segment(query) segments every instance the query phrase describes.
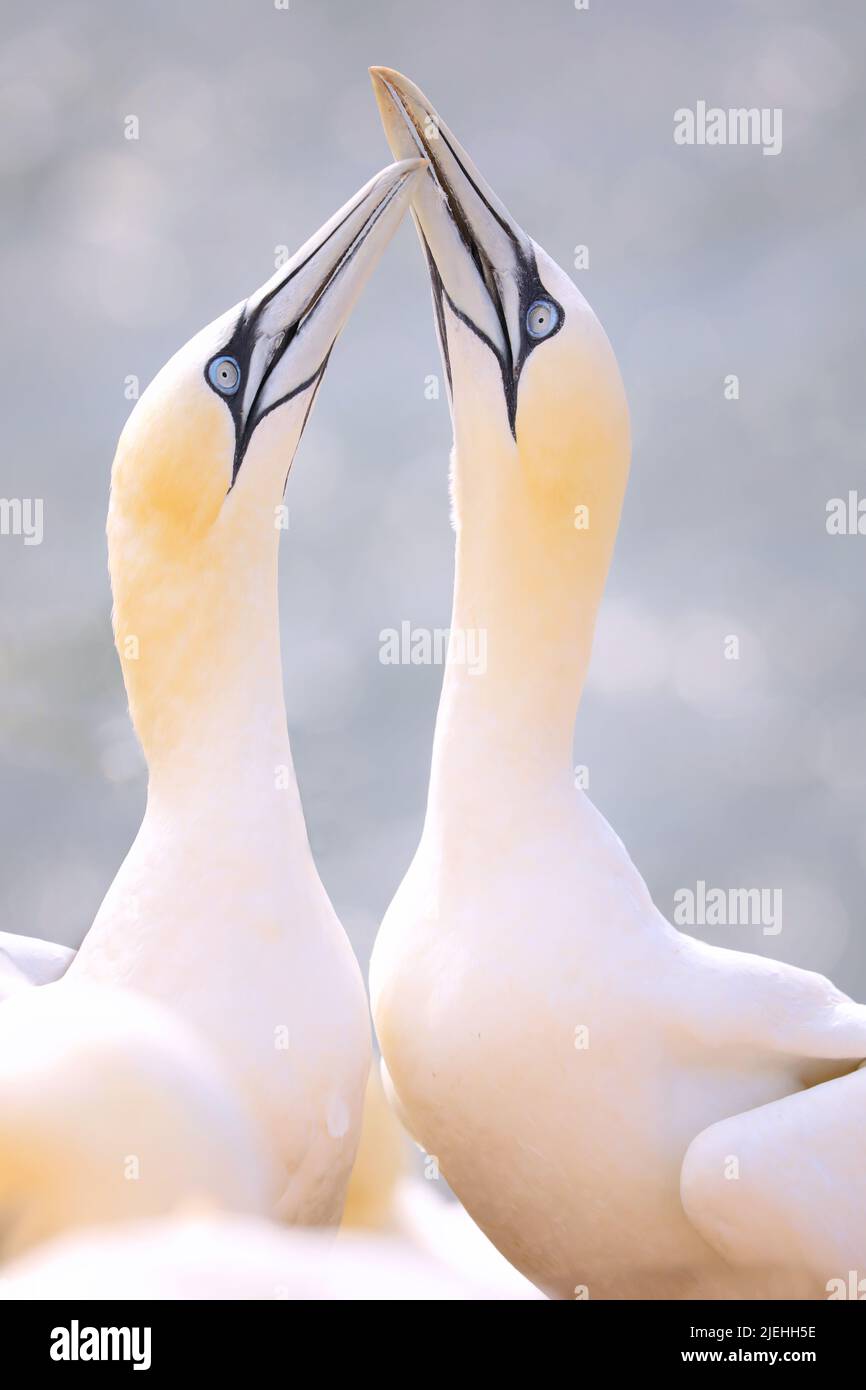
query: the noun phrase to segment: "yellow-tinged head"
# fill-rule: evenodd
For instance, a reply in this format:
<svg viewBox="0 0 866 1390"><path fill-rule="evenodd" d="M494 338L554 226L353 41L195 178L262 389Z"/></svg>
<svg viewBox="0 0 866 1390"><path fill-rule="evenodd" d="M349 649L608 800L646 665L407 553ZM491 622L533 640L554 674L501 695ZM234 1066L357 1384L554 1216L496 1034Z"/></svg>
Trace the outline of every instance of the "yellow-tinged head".
<svg viewBox="0 0 866 1390"><path fill-rule="evenodd" d="M413 191L413 213L428 263L437 328L450 395L456 446L454 489L457 524L513 527L520 516L520 533L510 543L547 547L558 536L571 560L606 567L616 532L631 455L626 397L613 351L597 318L570 278L516 223L424 95L408 79L388 68L373 68L371 74L385 130L395 157L420 154L430 162ZM588 508L587 543L579 553L572 543L578 507Z"/></svg>
<svg viewBox="0 0 866 1390"><path fill-rule="evenodd" d="M164 366L141 397L122 432L114 462L108 524L109 556L115 605L115 632L135 722L147 750L176 742L186 709L207 721L207 710L217 709L229 676L239 686L259 647L265 648L264 628L275 633L276 561L282 497L288 472L334 344L362 288L399 222L423 162L414 156L381 172L340 209L264 286L198 333Z"/></svg>

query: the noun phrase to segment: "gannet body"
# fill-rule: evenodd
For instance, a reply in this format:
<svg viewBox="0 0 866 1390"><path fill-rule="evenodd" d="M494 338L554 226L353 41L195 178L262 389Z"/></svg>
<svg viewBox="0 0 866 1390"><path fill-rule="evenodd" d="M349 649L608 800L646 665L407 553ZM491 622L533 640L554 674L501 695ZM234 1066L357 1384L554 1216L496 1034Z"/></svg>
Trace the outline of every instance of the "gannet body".
<svg viewBox="0 0 866 1390"><path fill-rule="evenodd" d="M74 955L74 951L68 947L41 939L0 931L0 1001L28 985L43 985L58 979L65 973Z"/></svg>
<svg viewBox="0 0 866 1390"><path fill-rule="evenodd" d="M215 1046L271 1140L284 1176L277 1211L287 1221L313 1224L337 1222L356 1146L369 1061L370 1033L365 991L355 957L318 876L310 850L287 734L279 641L277 586L279 516L287 474L334 343L367 277L401 218L420 162L416 159L385 170L356 195L263 288L198 334L164 367L139 400L121 436L113 468L108 533L116 637L133 720L149 765L148 805L141 828L67 976L128 985L170 1004Z"/></svg>
<svg viewBox="0 0 866 1390"><path fill-rule="evenodd" d="M866 1054L866 1012L820 976L760 957L711 947L678 932L662 917L618 837L574 782L571 757L574 720L618 523L630 455L627 405L615 358L601 325L568 277L515 223L421 92L390 69L373 70L374 86L394 154L421 153L431 161L413 196L413 210L429 266L453 418L452 488L457 539L452 633L486 632L486 671L448 661L437 720L426 818L418 851L382 923L370 967L371 1003L389 1083L407 1125L492 1242L539 1287L561 1297L709 1297L819 1294L809 1268L766 1224L738 1262L730 1214L748 1190L745 1227L774 1177L763 1168L760 1192L731 1180L723 1161L756 1143L776 1113L788 1115L808 1151L807 1105L821 1106L833 1091L795 1092L849 1070ZM851 1179L851 1143L836 1172L839 1184ZM860 1208L860 1249L866 1258L866 1208ZM830 1085L863 1089L860 1075ZM586 508L589 525L575 527L577 508Z"/></svg>
<svg viewBox="0 0 866 1390"><path fill-rule="evenodd" d="M540 1296L487 1239L460 1204L440 1194L435 1168L423 1178L411 1175L407 1156L412 1146L385 1095L377 1069L372 1070L368 1084L360 1143L347 1194L339 1240L353 1239L360 1233L386 1235L395 1249L409 1251L413 1262L424 1258L441 1270L450 1269L455 1276L484 1284L493 1296L504 1298Z"/></svg>
<svg viewBox="0 0 866 1390"><path fill-rule="evenodd" d="M804 1297L862 1300L866 1295L866 1162L866 1072L862 1065L857 1071L795 1093L756 1110L718 1121L693 1139L684 1159L681 1188L684 1206L697 1231L735 1267L747 1274L766 1260L766 1251L773 1250L775 1264L798 1273ZM731 1154L737 1157L739 1181L729 1181Z"/></svg>
<svg viewBox="0 0 866 1390"><path fill-rule="evenodd" d="M68 983L23 991L0 1007L0 1261L71 1229L158 1216L194 1206L256 1214L265 1212L274 1195L275 1173L269 1168L255 1123L194 1031L162 1006L131 991Z"/></svg>

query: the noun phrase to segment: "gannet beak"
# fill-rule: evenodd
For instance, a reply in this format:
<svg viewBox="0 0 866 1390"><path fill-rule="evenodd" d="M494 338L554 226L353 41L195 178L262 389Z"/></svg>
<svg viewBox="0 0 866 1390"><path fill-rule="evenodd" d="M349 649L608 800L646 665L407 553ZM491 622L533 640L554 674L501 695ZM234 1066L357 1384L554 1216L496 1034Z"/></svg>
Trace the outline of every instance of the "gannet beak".
<svg viewBox="0 0 866 1390"><path fill-rule="evenodd" d="M300 250L243 304L231 337L221 351L239 370L241 389L227 401L235 417L236 441L233 480L237 477L251 435L265 415L306 389L318 385L332 349L360 293L393 234L409 202L412 186L425 161L414 154L378 173L302 246Z"/></svg>
<svg viewBox="0 0 866 1390"><path fill-rule="evenodd" d="M507 211L425 96L412 82L390 68L374 67L370 71L384 129L395 157L424 156L430 163L413 190L413 213L430 268L440 341L450 381L450 366L443 302L489 344L500 360L512 429L514 424L516 385L526 350L523 326L528 309L540 294L549 294L540 282L533 243Z"/></svg>

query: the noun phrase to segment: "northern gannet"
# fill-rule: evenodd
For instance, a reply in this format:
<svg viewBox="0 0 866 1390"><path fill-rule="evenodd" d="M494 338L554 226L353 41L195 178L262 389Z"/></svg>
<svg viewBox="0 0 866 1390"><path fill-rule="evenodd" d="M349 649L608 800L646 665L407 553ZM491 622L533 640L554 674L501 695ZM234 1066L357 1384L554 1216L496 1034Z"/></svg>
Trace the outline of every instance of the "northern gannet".
<svg viewBox="0 0 866 1390"><path fill-rule="evenodd" d="M314 867L292 763L284 702L278 620L277 571L283 495L287 474L335 342L366 279L403 216L420 163L415 157L382 171L340 210L264 286L199 333L169 361L142 395L121 434L113 467L108 533L115 634L133 721L150 768L144 823L64 981L86 979L132 986L171 1005L214 1045L270 1136L284 1178L277 1213L289 1222L332 1224L338 1220L359 1134L370 1047L369 1014L359 966Z"/></svg>
<svg viewBox="0 0 866 1390"><path fill-rule="evenodd" d="M711 947L677 931L661 916L618 837L574 782L571 757L574 722L625 489L630 453L628 408L614 353L594 313L567 276L516 224L421 92L400 74L378 67L371 75L394 155L423 154L430 162L413 195L413 211L429 267L454 429L452 467L456 560L452 631L487 633L487 671L447 663L436 728L426 817L419 849L381 925L369 973L374 1022L400 1113L476 1221L505 1255L542 1289L562 1297L693 1297L823 1293L798 1250L768 1222L752 1224L775 1180L770 1166L749 1179L745 1155L780 1118L799 1134L802 1167L811 1163L809 1114L818 1122L836 1087L864 1094L866 1073L799 1095L803 1088L848 1070L866 1054L866 1012L818 975L756 956ZM835 1180L863 1189L847 1144ZM800 1218L811 1235L828 1219L821 1206ZM737 1260L734 1210L748 1243ZM866 1219L860 1198L860 1257L866 1259ZM590 525L575 528L576 509L586 507Z"/></svg>
<svg viewBox="0 0 866 1390"><path fill-rule="evenodd" d="M260 1130L195 1032L165 1007L132 991L83 983L28 988L0 1006L0 1261L74 1228L145 1219L191 1208L263 1214L273 1199L276 1172L269 1166Z"/></svg>

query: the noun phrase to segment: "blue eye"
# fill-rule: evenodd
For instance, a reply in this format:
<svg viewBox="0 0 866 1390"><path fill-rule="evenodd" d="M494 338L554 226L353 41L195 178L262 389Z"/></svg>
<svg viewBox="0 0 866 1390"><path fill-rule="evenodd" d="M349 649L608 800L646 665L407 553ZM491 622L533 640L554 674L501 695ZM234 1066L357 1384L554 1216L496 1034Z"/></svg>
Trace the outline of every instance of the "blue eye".
<svg viewBox="0 0 866 1390"><path fill-rule="evenodd" d="M557 326L559 322L559 312L557 308L552 302L545 300L537 300L529 308L526 318L526 328L531 337L538 339L548 336Z"/></svg>
<svg viewBox="0 0 866 1390"><path fill-rule="evenodd" d="M232 395L237 391L240 381L240 369L236 360L229 356L222 356L213 360L210 364L207 372L210 382L217 390L226 395Z"/></svg>

